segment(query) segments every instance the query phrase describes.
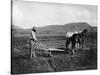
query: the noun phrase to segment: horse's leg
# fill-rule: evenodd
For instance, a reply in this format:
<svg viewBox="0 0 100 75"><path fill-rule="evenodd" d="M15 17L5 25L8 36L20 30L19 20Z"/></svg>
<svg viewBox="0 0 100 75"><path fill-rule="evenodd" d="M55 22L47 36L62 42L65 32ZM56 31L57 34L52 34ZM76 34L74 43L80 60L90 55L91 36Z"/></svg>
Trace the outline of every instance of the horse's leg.
<svg viewBox="0 0 100 75"><path fill-rule="evenodd" d="M72 46L73 52L74 54L77 49L78 51L78 40L75 36L72 40L72 43L73 45Z"/></svg>
<svg viewBox="0 0 100 75"><path fill-rule="evenodd" d="M68 41L67 43L68 40L66 38L66 50L68 47Z"/></svg>
<svg viewBox="0 0 100 75"><path fill-rule="evenodd" d="M79 43L76 43L76 49L77 51L80 47Z"/></svg>
<svg viewBox="0 0 100 75"><path fill-rule="evenodd" d="M79 47L78 48L78 43L75 44L76 51L77 51Z"/></svg>
<svg viewBox="0 0 100 75"><path fill-rule="evenodd" d="M82 39L80 37L79 46L81 49L82 47Z"/></svg>
<svg viewBox="0 0 100 75"><path fill-rule="evenodd" d="M72 52L74 55L75 52L75 48L72 48Z"/></svg>
<svg viewBox="0 0 100 75"><path fill-rule="evenodd" d="M78 50L80 48L80 44L78 42Z"/></svg>
<svg viewBox="0 0 100 75"><path fill-rule="evenodd" d="M66 49L68 49L68 44L70 43L69 39L66 39Z"/></svg>
<svg viewBox="0 0 100 75"><path fill-rule="evenodd" d="M72 40L72 52L75 53L75 48L74 50L75 46L75 42L72 38L73 42Z"/></svg>
<svg viewBox="0 0 100 75"><path fill-rule="evenodd" d="M79 48L81 48L81 39L79 42Z"/></svg>
<svg viewBox="0 0 100 75"><path fill-rule="evenodd" d="M82 50L83 48L84 38L83 40L82 38Z"/></svg>
<svg viewBox="0 0 100 75"><path fill-rule="evenodd" d="M72 42L72 43L72 52L75 53L74 47L75 49L74 42Z"/></svg>

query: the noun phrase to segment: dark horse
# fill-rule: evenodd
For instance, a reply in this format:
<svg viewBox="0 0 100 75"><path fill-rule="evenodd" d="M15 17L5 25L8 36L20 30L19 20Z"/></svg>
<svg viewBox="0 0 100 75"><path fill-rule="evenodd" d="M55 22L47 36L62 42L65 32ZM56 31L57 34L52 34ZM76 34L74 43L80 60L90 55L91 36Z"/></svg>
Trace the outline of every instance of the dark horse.
<svg viewBox="0 0 100 75"><path fill-rule="evenodd" d="M89 29L83 29L85 30L81 31L78 33L79 39L78 44L79 42L79 44L82 48L83 50L83 45L86 38L86 37L88 30Z"/></svg>

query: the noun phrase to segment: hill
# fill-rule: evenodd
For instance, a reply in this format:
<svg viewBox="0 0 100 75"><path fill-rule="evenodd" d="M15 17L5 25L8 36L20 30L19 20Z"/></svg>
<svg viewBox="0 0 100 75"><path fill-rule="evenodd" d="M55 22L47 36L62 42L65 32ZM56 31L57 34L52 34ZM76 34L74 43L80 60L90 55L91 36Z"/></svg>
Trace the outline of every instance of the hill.
<svg viewBox="0 0 100 75"><path fill-rule="evenodd" d="M90 31L88 32L95 31L96 31L96 27L92 27L86 22L75 22L77 23L72 23L61 25L50 25L43 27L37 27L37 33L36 31L37 36L54 36L54 35L58 36L62 36L66 34L67 32L72 31L70 32L75 31L79 31L84 29L88 29ZM29 34L31 31L31 29L23 29L19 27L14 26L16 30L16 33L23 35L22 34L26 35L24 34Z"/></svg>
<svg viewBox="0 0 100 75"><path fill-rule="evenodd" d="M12 25L12 28L17 30L18 28L18 30L21 29L22 29L22 28L16 25Z"/></svg>

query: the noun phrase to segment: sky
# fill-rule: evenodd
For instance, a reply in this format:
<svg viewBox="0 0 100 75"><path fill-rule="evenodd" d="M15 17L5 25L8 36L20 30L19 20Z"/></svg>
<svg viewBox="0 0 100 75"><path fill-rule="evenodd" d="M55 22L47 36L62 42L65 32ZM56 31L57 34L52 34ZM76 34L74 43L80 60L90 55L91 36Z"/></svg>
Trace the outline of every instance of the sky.
<svg viewBox="0 0 100 75"><path fill-rule="evenodd" d="M18 1L14 0L12 4L12 24L23 28L30 28L34 26L39 27L47 26L48 25L63 25L68 23L77 22L87 22L92 26L97 26L97 6L93 5L87 5L71 4L55 3L38 2L30 1Z"/></svg>

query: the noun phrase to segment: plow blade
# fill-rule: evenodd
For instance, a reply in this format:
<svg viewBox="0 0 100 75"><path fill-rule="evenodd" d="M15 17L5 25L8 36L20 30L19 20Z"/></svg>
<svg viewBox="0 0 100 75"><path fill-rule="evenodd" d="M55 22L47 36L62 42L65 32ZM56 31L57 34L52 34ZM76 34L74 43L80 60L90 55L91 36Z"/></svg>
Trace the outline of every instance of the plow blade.
<svg viewBox="0 0 100 75"><path fill-rule="evenodd" d="M45 50L50 51L65 51L62 49L52 48L48 48Z"/></svg>

